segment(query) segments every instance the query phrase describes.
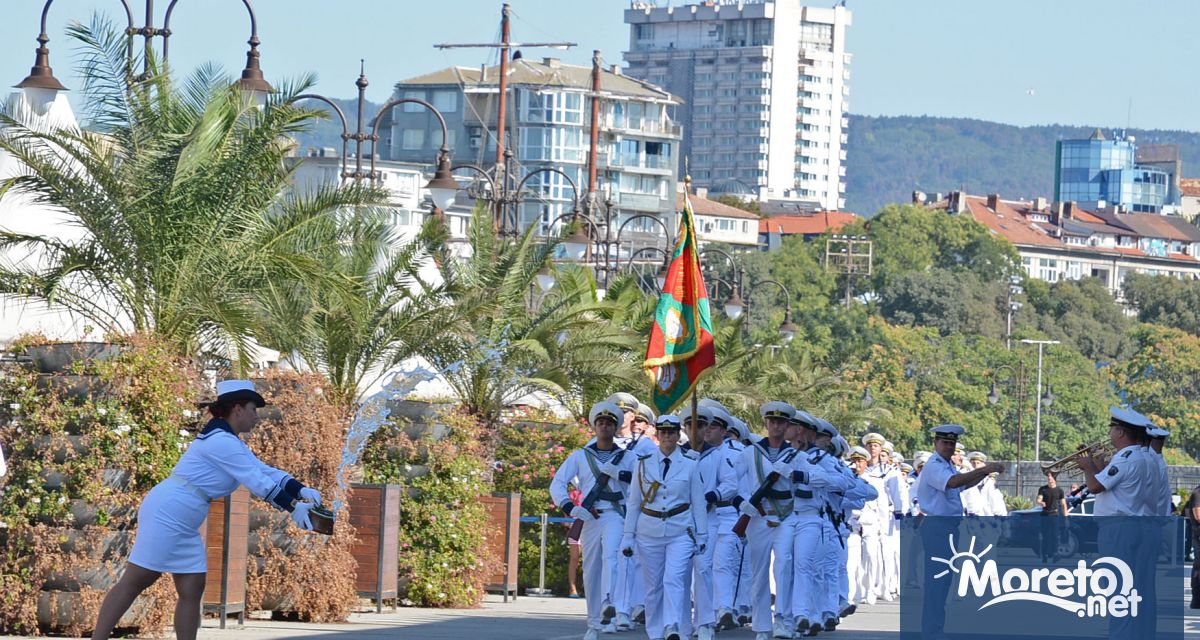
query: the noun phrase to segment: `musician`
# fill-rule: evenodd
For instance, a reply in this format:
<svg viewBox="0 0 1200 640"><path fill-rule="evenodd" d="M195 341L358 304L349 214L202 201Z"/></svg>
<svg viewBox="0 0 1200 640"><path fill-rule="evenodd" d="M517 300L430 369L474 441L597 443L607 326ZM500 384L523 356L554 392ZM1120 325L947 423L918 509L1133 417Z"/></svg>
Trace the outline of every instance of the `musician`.
<svg viewBox="0 0 1200 640"><path fill-rule="evenodd" d="M692 556L705 552L708 535L708 523L703 481L696 461L684 456L678 446L682 424L677 416L660 416L656 424L660 446L654 454L641 456L637 460L626 504L627 513L621 545L623 553L632 553L635 546L640 557L646 588L646 632L651 639L683 640L681 629L690 610L685 577L692 565Z"/></svg>
<svg viewBox="0 0 1200 640"><path fill-rule="evenodd" d="M791 637L790 612L792 597L792 543L795 521L790 517L793 509L790 469L791 457L798 452L783 439L796 409L786 402L772 401L762 405L759 409L767 431L767 437L758 440L745 448L738 461L739 479L739 495L733 499L739 511L750 519L745 533L752 581L750 596L752 611L751 629L756 633L756 640L769 640L772 635L782 638ZM761 505L755 507L750 500L762 487L766 487ZM771 601L771 579L773 575L776 587L774 614ZM771 483L766 482L774 471L779 477Z"/></svg>
<svg viewBox="0 0 1200 640"><path fill-rule="evenodd" d="M137 536L123 576L104 598L92 635L95 640L106 639L138 595L153 584L164 573L172 573L178 595L173 626L178 639L194 639L200 623L201 602L206 580L207 556L199 530L208 515L211 500L228 497L241 485L279 509L290 513L293 521L303 529L312 529L308 511L321 503L320 492L304 485L288 474L262 463L239 437L252 431L258 420L257 410L267 404L249 380L225 380L217 384L217 400L207 408L212 418L182 456L168 477L150 490L139 509Z"/></svg>
<svg viewBox="0 0 1200 640"><path fill-rule="evenodd" d="M555 473L549 488L552 499L567 516L584 522L581 536L583 559L583 576L587 609L587 631L583 640L598 640L600 632L606 627L615 632L612 620L616 614L613 598L618 546L622 536L625 497L619 480L632 478L619 452L623 451L614 441L619 424L625 419L621 408L612 402L604 401L594 404L589 413L589 422L595 434L595 441L571 453ZM595 497L591 511L575 504L570 499L567 485L575 485L587 497ZM601 468L606 465L619 476L615 479Z"/></svg>

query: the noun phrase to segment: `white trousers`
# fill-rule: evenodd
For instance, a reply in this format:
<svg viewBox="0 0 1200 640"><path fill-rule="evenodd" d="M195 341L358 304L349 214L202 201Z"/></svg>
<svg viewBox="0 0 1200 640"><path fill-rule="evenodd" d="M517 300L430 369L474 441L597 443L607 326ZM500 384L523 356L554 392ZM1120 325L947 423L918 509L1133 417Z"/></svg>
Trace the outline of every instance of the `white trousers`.
<svg viewBox="0 0 1200 640"><path fill-rule="evenodd" d="M686 577L691 568L693 545L692 540L685 535L674 537L648 537L638 536L636 540L645 584L646 632L652 640L664 637L666 628L671 625L682 631L685 627L685 616L688 612L689 595L686 588Z"/></svg>
<svg viewBox="0 0 1200 640"><path fill-rule="evenodd" d="M844 567L844 549L842 537L830 520L822 517L822 530L818 555L819 586L816 598L820 622L836 618L839 611L839 599L842 592L840 576Z"/></svg>
<svg viewBox="0 0 1200 640"><path fill-rule="evenodd" d="M604 603L612 601L612 593L616 580L619 554L618 549L623 531L624 520L617 511L603 511L598 520L585 522L580 536L583 556L583 577L587 610L588 628L601 630L601 619Z"/></svg>
<svg viewBox="0 0 1200 640"><path fill-rule="evenodd" d="M856 604L866 599L867 592L869 585L866 579L866 563L864 557L863 539L860 533L855 532L850 534L846 542L847 559L846 564L846 572L848 580L848 590L846 596L849 604Z"/></svg>
<svg viewBox="0 0 1200 640"><path fill-rule="evenodd" d="M708 543L704 552L696 555L693 559L691 576L693 613L692 623L686 630L690 631L701 627L715 624L714 587L714 564L718 525L715 517L712 516L708 534ZM682 626L681 632L685 630Z"/></svg>
<svg viewBox="0 0 1200 640"><path fill-rule="evenodd" d="M884 550L883 537L877 528L870 530L864 530L862 538L865 581L866 588L863 597L870 604L874 604L877 598L881 597L883 593L884 577Z"/></svg>
<svg viewBox="0 0 1200 640"><path fill-rule="evenodd" d="M776 527L768 527L766 518L754 517L746 530L748 559L751 566L752 585L750 595L752 611L752 631L757 632L770 632L773 628L773 621L777 619L790 626L793 616L791 611L793 574L792 561L795 518L789 517ZM776 584L775 600L776 604L773 618L771 603L771 580L773 576Z"/></svg>
<svg viewBox="0 0 1200 640"><path fill-rule="evenodd" d="M796 521L793 545L793 584L791 604L791 611L795 621L804 620L815 623L820 621L821 592L826 588L822 567L821 555L825 546L822 541L823 529L823 517L811 514L802 514L793 517Z"/></svg>
<svg viewBox="0 0 1200 640"><path fill-rule="evenodd" d="M738 594L739 589L742 596L741 600L745 601L750 588L749 579L741 579L740 572L748 567L749 560L744 557L744 546L735 534L719 534L715 537L710 533L710 542L715 540L713 554L713 572L714 592L713 605L715 610L727 609L734 610L739 603Z"/></svg>
<svg viewBox="0 0 1200 640"><path fill-rule="evenodd" d="M899 562L900 558L899 531L898 523L893 519L882 540L884 548L884 568L883 591L885 596L899 592Z"/></svg>
<svg viewBox="0 0 1200 640"><path fill-rule="evenodd" d="M837 588L837 598L836 613L840 613L849 604L849 544L848 540L850 533L844 529L839 529L838 533L841 542L838 551L839 555L836 564L838 581Z"/></svg>

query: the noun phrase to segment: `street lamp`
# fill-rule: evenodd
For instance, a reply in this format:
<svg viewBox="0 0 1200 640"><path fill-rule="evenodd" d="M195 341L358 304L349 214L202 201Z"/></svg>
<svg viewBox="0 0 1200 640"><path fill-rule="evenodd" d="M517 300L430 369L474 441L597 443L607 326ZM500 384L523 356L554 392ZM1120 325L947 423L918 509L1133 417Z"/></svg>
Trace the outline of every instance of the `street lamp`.
<svg viewBox="0 0 1200 640"><path fill-rule="evenodd" d="M540 270L536 276L537 285L540 288L542 292L547 292L555 286L556 279L548 264Z"/></svg>
<svg viewBox="0 0 1200 640"><path fill-rule="evenodd" d="M1040 399L1042 395L1042 379L1043 357L1043 350L1045 346L1060 344L1060 341L1052 340L1042 340L1022 339L1021 342L1025 344L1036 344L1038 347L1038 363L1037 386L1036 394ZM1035 405L1036 409L1035 452L1035 460L1040 461L1040 433L1042 409L1043 403L1046 399L1043 399ZM1049 399L1053 400L1052 394ZM1048 402L1044 403L1049 406Z"/></svg>
<svg viewBox="0 0 1200 640"><path fill-rule="evenodd" d="M724 311L727 317L734 320L738 319L743 313L745 309L745 304L740 295L736 287L732 291L730 298L724 304Z"/></svg>
<svg viewBox="0 0 1200 640"><path fill-rule="evenodd" d="M785 313L785 318L779 329L779 333L782 339L786 342L791 342L800 329L792 323L790 304Z"/></svg>
<svg viewBox="0 0 1200 640"><path fill-rule="evenodd" d="M1017 495L1022 495L1023 477L1021 466L1023 442L1023 415L1025 372L1024 360L1020 359L1017 369L1009 365L1002 365L998 367L992 377L992 385L987 398L988 403L994 406L999 402L1001 396L998 384L998 376L1001 371L1008 370L1012 376L1009 380L1015 382L1017 395L1016 400L1017 426L1016 471L1016 489Z"/></svg>

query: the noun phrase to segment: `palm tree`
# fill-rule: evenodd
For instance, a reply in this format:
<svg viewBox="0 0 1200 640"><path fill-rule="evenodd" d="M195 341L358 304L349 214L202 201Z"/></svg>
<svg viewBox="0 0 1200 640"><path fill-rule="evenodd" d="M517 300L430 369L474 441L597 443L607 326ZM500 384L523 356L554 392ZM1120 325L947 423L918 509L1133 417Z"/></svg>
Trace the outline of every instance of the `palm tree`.
<svg viewBox="0 0 1200 640"><path fill-rule="evenodd" d="M462 326L459 330L427 343L421 353L440 369L464 407L490 424L496 424L504 408L539 393L561 403L576 416L585 415L588 404L618 388L646 383L628 355L640 347L637 336L609 319L620 312L615 302L599 299L589 267L561 266L556 270L554 287L542 294L536 283L539 272L550 266L560 238L537 238L534 225L514 241L496 237L485 209L477 208L469 230L470 257L441 260L440 268Z"/></svg>
<svg viewBox="0 0 1200 640"><path fill-rule="evenodd" d="M132 69L141 62L126 58L126 36L98 18L90 26L72 26L69 34L81 45L85 100L91 119L90 130L36 131L10 114L0 115L0 148L28 167L26 174L0 182L0 194L24 194L37 204L61 210L83 233L79 240L0 231L0 247L11 257L0 269L0 294L60 305L111 332L147 331L156 333L188 354L234 355L235 365L246 366L261 313L257 293L275 283L295 281L341 286L336 274L329 274L313 249L327 245L339 234L335 212L383 202L383 193L368 187L325 187L302 193L293 190L286 158L293 145L289 138L324 115L292 104L313 82L311 76L285 86L260 110L232 87L227 77L210 67L202 68L180 86L152 59L148 80L135 82ZM33 253L39 259L20 261L10 259L18 252Z"/></svg>

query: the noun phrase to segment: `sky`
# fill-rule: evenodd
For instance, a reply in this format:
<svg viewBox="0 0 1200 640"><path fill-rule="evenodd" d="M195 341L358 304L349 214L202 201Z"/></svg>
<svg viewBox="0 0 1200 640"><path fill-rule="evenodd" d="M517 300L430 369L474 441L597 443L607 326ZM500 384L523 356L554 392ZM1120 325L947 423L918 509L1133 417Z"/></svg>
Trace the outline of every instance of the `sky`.
<svg viewBox="0 0 1200 640"><path fill-rule="evenodd" d="M1200 131L1200 87L1188 70L1199 55L1200 0L847 0L854 22L847 35L847 49L852 54L850 112L865 115L924 115L974 118L1020 125L1062 124ZM451 65L476 66L497 61L494 50L474 49L443 51L432 48L437 43L483 43L498 40L501 2L490 0L337 0L255 0L264 72L271 82L316 73L318 93L341 98L354 97L360 59L366 59L369 99L381 103L397 81ZM629 0L511 0L513 42L576 42L572 50L524 49L527 58L558 57L569 63L589 65L593 49L600 49L607 64L620 63L629 38L623 15ZM183 71L211 61L236 74L244 66L250 20L240 0L182 0L172 16L172 66ZM27 75L34 58L41 0L4 0L5 19L0 22L0 81L12 86ZM73 71L75 47L64 34L69 20L88 22L95 11L125 21L119 0L60 0L51 6L48 23L52 66L78 106L81 83ZM140 28L145 2L129 0ZM158 27L168 0L156 2ZM686 4L678 0L659 0L659 6Z"/></svg>

